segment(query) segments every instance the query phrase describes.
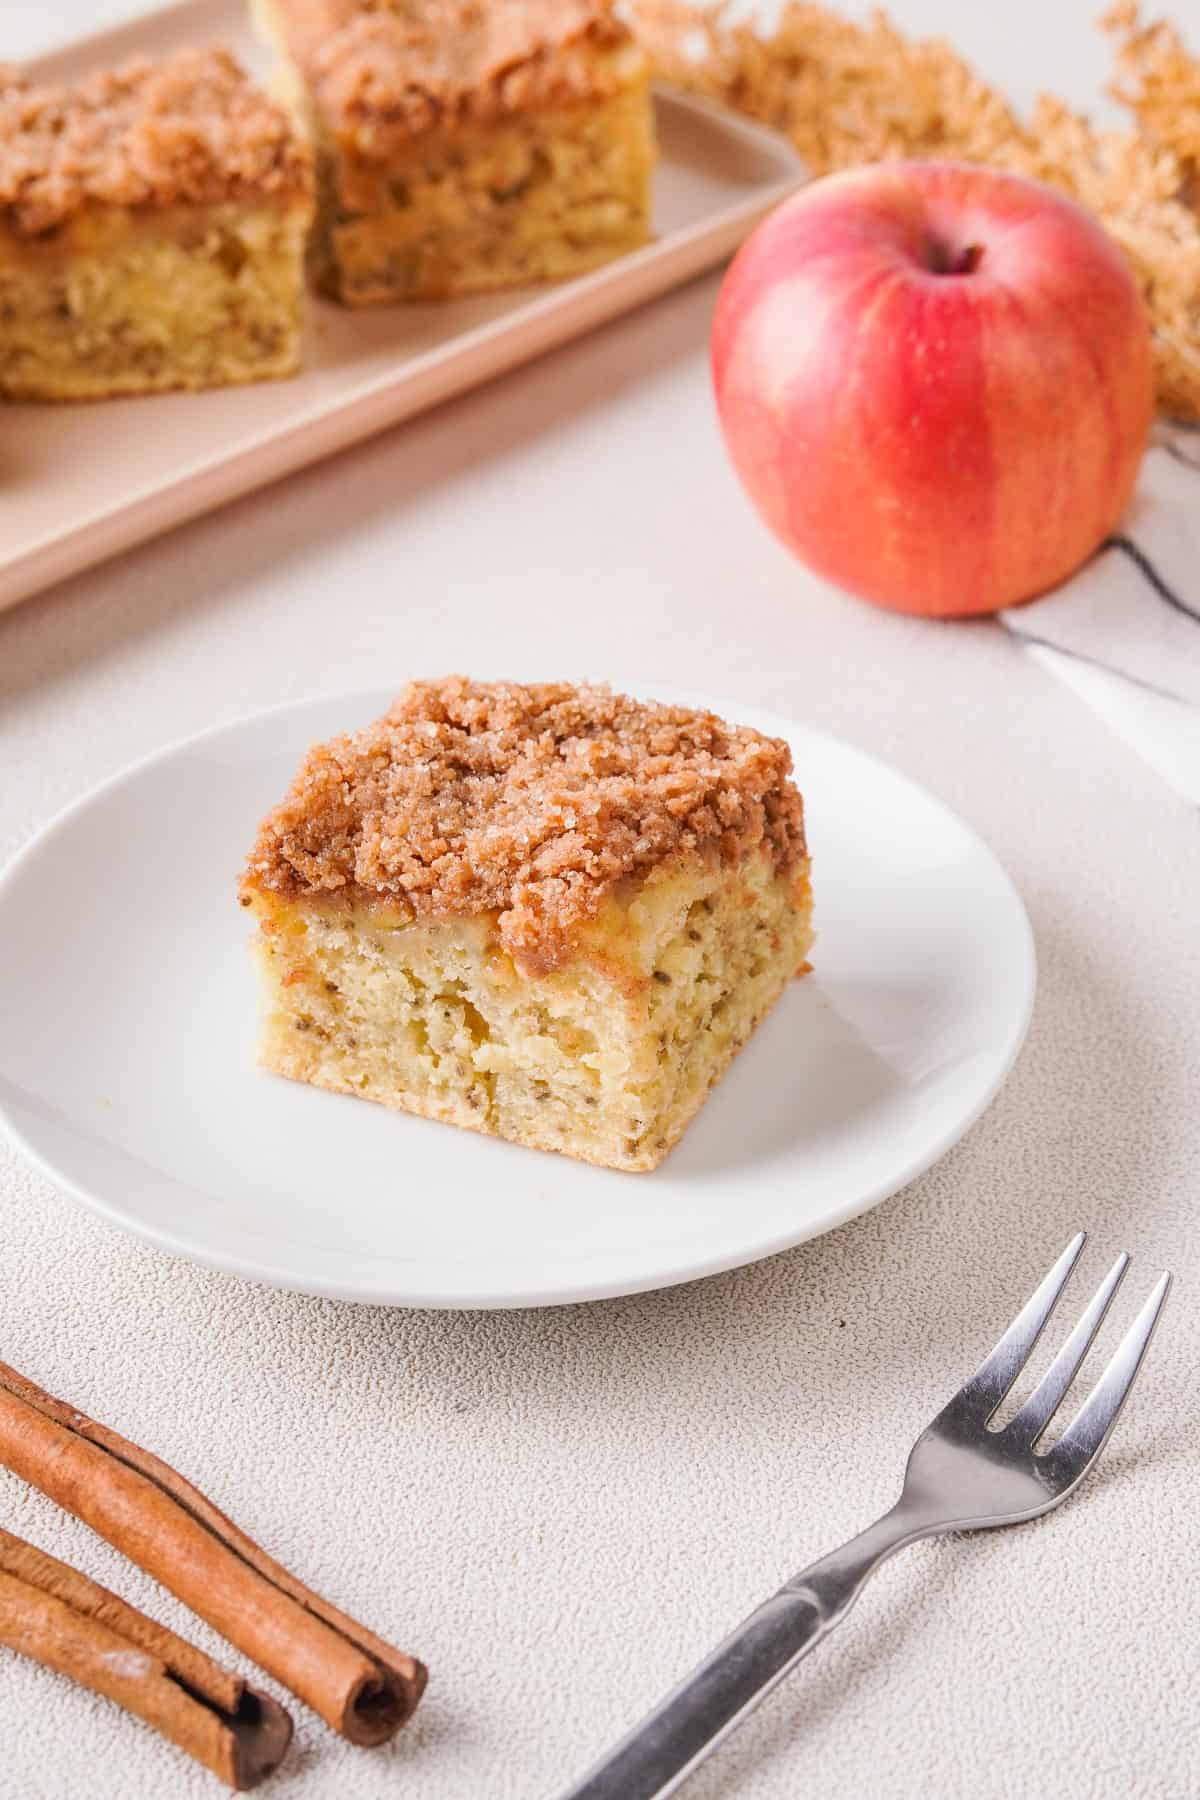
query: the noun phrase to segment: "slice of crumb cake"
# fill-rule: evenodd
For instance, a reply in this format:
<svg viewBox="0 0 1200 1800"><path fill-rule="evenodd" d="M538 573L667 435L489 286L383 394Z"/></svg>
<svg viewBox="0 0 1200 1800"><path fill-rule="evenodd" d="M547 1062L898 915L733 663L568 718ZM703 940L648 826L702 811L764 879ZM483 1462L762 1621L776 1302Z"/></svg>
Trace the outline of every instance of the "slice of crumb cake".
<svg viewBox="0 0 1200 1800"><path fill-rule="evenodd" d="M311 251L315 278L323 291L351 306L446 298L571 276L647 242L656 145L648 60L611 0L253 0L266 33L282 51L282 79L315 146L321 209Z"/></svg>
<svg viewBox="0 0 1200 1800"><path fill-rule="evenodd" d="M237 383L289 374L299 365L304 248L314 206L311 155L284 109L256 89L229 54L196 49L154 63L141 58L68 87L31 85L12 70L0 69L0 396L18 400L70 400Z"/></svg>
<svg viewBox="0 0 1200 1800"><path fill-rule="evenodd" d="M676 1143L714 1084L804 962L813 936L803 809L786 744L684 707L642 703L593 686L481 684L457 678L411 684L381 720L309 752L284 802L264 820L241 883L241 905L254 909L264 1002L259 1059L269 1069L302 1081L621 1170L652 1170Z"/></svg>

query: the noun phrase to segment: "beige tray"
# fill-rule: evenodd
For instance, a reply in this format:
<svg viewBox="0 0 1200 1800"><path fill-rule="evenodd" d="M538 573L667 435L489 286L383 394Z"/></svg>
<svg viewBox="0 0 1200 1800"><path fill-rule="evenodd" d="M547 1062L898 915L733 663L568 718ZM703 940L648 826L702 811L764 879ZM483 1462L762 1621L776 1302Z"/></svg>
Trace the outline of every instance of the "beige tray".
<svg viewBox="0 0 1200 1800"><path fill-rule="evenodd" d="M291 472L542 353L717 264L800 179L799 165L781 139L699 103L663 93L656 98L662 158L655 178L655 242L597 271L556 286L467 301L353 313L312 301L304 370L292 380L213 392L51 407L0 405L0 608L206 510ZM266 67L239 0L178 0L127 25L89 38L34 64L36 74L57 79L141 52L155 54L186 44L222 41L251 66Z"/></svg>

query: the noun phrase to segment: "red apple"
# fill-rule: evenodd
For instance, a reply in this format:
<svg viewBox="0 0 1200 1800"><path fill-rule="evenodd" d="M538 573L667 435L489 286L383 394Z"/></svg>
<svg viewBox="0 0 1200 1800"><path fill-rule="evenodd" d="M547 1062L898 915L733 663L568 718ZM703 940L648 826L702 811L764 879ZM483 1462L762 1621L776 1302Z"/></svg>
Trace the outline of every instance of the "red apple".
<svg viewBox="0 0 1200 1800"><path fill-rule="evenodd" d="M786 202L761 224L738 253L720 291L712 333L712 366L721 425L738 474L767 524L800 559L842 587L883 606L936 616L986 613L1042 594L1082 564L1119 521L1132 492L1154 407L1150 332L1143 304L1122 254L1097 223L1065 198L1031 181L970 164L915 162L877 165L822 179Z"/></svg>

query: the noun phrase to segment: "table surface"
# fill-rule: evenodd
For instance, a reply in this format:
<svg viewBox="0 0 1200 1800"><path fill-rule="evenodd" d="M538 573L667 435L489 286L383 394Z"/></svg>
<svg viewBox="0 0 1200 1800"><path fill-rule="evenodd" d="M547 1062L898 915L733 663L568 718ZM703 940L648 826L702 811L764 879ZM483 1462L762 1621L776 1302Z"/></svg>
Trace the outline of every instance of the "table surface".
<svg viewBox="0 0 1200 1800"><path fill-rule="evenodd" d="M0 1356L175 1463L306 1580L432 1665L432 1685L417 1722L386 1752L351 1751L302 1708L283 1795L479 1800L552 1794L770 1588L891 1503L910 1442L1077 1226L1091 1228L1085 1278L1127 1246L1136 1268L1121 1318L1164 1265L1179 1284L1139 1390L1100 1471L1062 1512L1022 1529L919 1546L883 1571L849 1622L695 1779L695 1800L938 1796L1183 1797L1200 1791L1196 1544L1200 997L1195 909L1200 863L1197 817L996 628L906 622L852 603L796 569L750 516L722 456L706 387L705 338L716 282L710 278L478 394L43 596L0 619L0 857L97 779L182 733L316 691L446 671L636 675L720 691L819 724L887 757L961 811L997 849L1026 899L1037 935L1042 983L1029 1043L1004 1092L963 1143L932 1172L866 1218L770 1262L669 1292L584 1307L482 1316L355 1308L266 1290L169 1259L83 1212L0 1146ZM108 1704L6 1655L0 1685L4 1793L99 1800L212 1794L213 1780ZM909 0L901 21L948 32L1023 98L1038 69L1085 103L1105 64L1084 0L987 8ZM227 1657L217 1637L73 1520L0 1470L0 1519ZM61 0L55 9L6 8L4 54L134 9L118 0Z"/></svg>

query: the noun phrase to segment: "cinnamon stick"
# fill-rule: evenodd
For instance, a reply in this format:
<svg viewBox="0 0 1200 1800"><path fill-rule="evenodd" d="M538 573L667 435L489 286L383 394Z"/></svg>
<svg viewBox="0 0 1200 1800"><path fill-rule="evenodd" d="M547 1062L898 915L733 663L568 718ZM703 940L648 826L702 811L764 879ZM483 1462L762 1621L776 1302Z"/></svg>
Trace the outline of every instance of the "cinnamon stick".
<svg viewBox="0 0 1200 1800"><path fill-rule="evenodd" d="M90 1525L356 1745L378 1745L389 1739L411 1717L428 1678L423 1664L380 1639L306 1587L253 1542L190 1483L156 1456L52 1397L12 1369L0 1363L0 1462Z"/></svg>
<svg viewBox="0 0 1200 1800"><path fill-rule="evenodd" d="M78 1571L0 1529L0 1642L122 1705L238 1791L253 1789L278 1766L292 1737L292 1720L278 1703Z"/></svg>

